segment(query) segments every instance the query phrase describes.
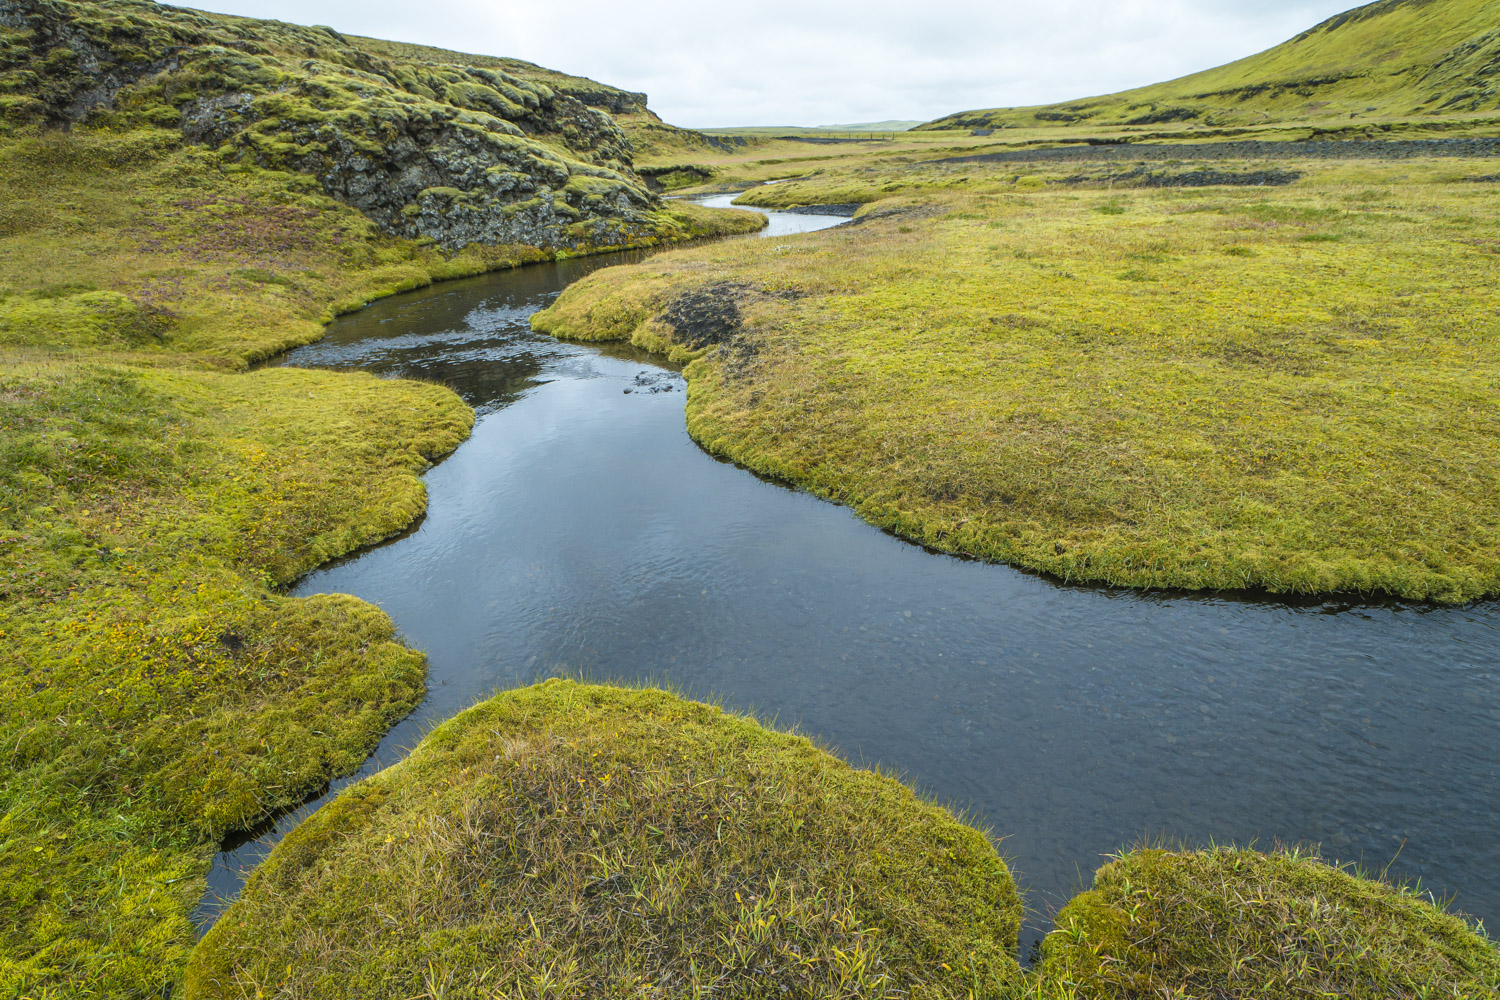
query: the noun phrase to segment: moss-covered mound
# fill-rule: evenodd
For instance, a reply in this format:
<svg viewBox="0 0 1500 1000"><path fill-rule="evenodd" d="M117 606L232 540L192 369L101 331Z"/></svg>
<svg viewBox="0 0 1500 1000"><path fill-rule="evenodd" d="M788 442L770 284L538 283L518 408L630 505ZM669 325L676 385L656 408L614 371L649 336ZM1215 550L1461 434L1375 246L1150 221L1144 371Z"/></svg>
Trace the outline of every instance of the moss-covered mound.
<svg viewBox="0 0 1500 1000"><path fill-rule="evenodd" d="M1093 889L1078 896L1058 914L1056 930L1046 938L1039 976L1061 994L1089 998L1161 997L1285 999L1335 996L1350 1000L1424 997L1475 1000L1500 996L1500 951L1461 920L1408 891L1354 876L1307 855L1223 849L1184 853L1150 849L1127 854L1098 871Z"/></svg>
<svg viewBox="0 0 1500 1000"><path fill-rule="evenodd" d="M189 997L325 997L666 996L954 997L1007 991L1021 978L1013 957L1021 908L1008 871L985 837L887 777L851 768L806 741L659 691L616 689L555 681L497 697L438 728L408 760L351 789L291 834L252 877L243 895L197 949L187 977Z"/></svg>

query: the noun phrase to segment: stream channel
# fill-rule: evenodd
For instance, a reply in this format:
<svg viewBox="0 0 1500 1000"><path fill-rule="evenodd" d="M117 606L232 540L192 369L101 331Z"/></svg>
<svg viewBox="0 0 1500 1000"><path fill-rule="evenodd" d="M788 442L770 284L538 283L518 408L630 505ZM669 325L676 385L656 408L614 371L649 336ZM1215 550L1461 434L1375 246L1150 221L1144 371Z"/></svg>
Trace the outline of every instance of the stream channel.
<svg viewBox="0 0 1500 1000"><path fill-rule="evenodd" d="M1072 586L1009 568L930 553L865 524L847 509L761 479L701 452L684 431L684 383L678 372L629 348L565 343L531 333L527 318L591 270L644 258L642 251L540 265L447 283L385 300L334 322L324 340L291 352L280 363L434 379L458 391L480 414L471 439L427 474L429 513L406 535L305 577L294 593L348 592L381 606L430 661L426 702L388 734L363 770L224 848L196 918L205 930L276 841L340 788L397 761L435 725L496 692L554 677L658 683L801 730L856 764L879 765L992 830L1029 904L1022 955L1110 852L1140 841L1321 844L1325 856L1414 880L1461 911L1500 925L1500 601L1450 608L1397 603L1303 602ZM836 217L770 213L773 240L846 221Z"/></svg>

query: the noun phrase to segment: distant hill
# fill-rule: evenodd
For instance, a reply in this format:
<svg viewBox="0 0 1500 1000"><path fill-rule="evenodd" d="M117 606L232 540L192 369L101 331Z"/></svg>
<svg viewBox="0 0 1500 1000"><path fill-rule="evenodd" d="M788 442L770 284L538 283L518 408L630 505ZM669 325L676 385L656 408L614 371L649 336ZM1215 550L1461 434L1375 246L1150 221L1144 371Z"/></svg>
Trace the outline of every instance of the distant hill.
<svg viewBox="0 0 1500 1000"><path fill-rule="evenodd" d="M817 126L821 129L840 131L906 131L924 123L912 120L887 120L878 122L847 124L840 124Z"/></svg>
<svg viewBox="0 0 1500 1000"><path fill-rule="evenodd" d="M1166 82L1109 95L1043 106L966 111L919 126L922 130L975 128L1149 125L1191 122L1211 126L1249 125L1371 115L1417 116L1500 110L1500 4L1493 0L1382 0L1342 13L1269 50L1223 66Z"/></svg>

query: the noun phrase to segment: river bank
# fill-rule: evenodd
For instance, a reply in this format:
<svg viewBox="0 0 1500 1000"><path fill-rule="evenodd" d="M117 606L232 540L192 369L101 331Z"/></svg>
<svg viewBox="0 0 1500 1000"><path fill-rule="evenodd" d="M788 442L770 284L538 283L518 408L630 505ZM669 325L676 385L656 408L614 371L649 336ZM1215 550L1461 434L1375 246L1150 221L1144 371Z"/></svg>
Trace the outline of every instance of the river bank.
<svg viewBox="0 0 1500 1000"><path fill-rule="evenodd" d="M1417 894L1326 865L1307 851L1141 849L1116 855L1063 911L1033 973L1022 972L1014 956L1019 903L1009 872L983 835L886 776L850 768L806 741L662 691L555 681L495 696L439 726L407 760L346 791L283 842L192 956L185 991L194 1000L281 991L307 998L445 996L471 998L532 993L617 996L788 994L812 998L1079 1000L1156 994L1252 994L1279 1000L1305 996L1307 989L1362 1000L1428 992L1474 1000L1500 989L1500 953L1481 935Z"/></svg>
<svg viewBox="0 0 1500 1000"><path fill-rule="evenodd" d="M1028 901L1021 953L1039 942L1086 872L1143 830L1192 843L1321 843L1329 857L1382 867L1399 852L1391 879L1417 879L1475 917L1488 917L1500 900L1500 873L1489 863L1488 754L1500 692L1489 683L1489 652L1500 639L1494 604L1462 608L1415 607L1392 601L1302 601L1119 591L1057 583L997 566L943 557L896 540L834 506L708 458L684 432L682 379L626 345L576 345L531 333L527 318L605 261L575 261L446 285L378 304L335 325L325 340L290 354L288 362L443 381L483 415L470 442L428 475L429 515L410 536L308 576L297 594L352 593L383 608L429 657L429 699L391 732L362 776L398 762L431 728L490 695L559 676L663 685L762 718L794 723L848 760L875 763L995 831ZM221 859L212 884L231 896L245 868L307 816L303 809ZM781 254L817 235L756 240L762 251Z"/></svg>
<svg viewBox="0 0 1500 1000"><path fill-rule="evenodd" d="M1399 164L1297 162L1304 179L1279 187L1115 188L1103 173L1082 186L1056 168L891 162L755 189L737 203L781 206L865 201L857 230L829 233L772 256L717 246L602 273L576 285L533 321L538 331L593 341L623 339L692 363L688 429L708 451L849 505L873 523L938 550L1003 561L1068 580L1133 586L1305 594L1377 594L1460 603L1500 592L1500 537L1483 529L1500 500L1490 448L1475 423L1499 340L1488 275L1497 232L1482 207L1497 196L1492 186L1466 182L1491 167L1480 159ZM705 297L735 304L725 329L696 330L687 305Z"/></svg>
<svg viewBox="0 0 1500 1000"><path fill-rule="evenodd" d="M223 171L205 152L161 131L80 130L7 136L0 145L5 200L0 222L0 610L0 680L9 709L0 724L11 758L0 793L5 815L0 981L20 994L52 987L154 997L177 976L195 937L191 920L212 855L229 830L247 829L360 763L388 728L422 698L424 657L398 642L385 615L354 600L286 598L280 590L311 567L405 529L426 507L420 473L469 435L474 414L456 395L438 386L329 373L239 370L254 361L321 336L326 322L371 300L438 281L552 258L550 247L473 246L451 256L426 243L384 235L367 217L319 193L310 179L270 170ZM761 226L759 217L682 207L651 241Z"/></svg>

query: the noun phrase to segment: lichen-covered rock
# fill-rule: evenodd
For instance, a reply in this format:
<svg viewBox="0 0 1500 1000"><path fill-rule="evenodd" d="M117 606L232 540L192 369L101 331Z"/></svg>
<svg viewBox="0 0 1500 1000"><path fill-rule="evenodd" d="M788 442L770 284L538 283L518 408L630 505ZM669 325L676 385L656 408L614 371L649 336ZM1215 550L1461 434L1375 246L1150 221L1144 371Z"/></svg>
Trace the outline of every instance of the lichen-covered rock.
<svg viewBox="0 0 1500 1000"><path fill-rule="evenodd" d="M520 243L565 249L618 244L650 235L655 197L633 170L629 142L609 114L569 94L575 92L595 104L638 112L646 97L534 68L537 78L521 77L530 64L348 38L331 29L221 16L132 0L99 3L58 0L0 0L0 112L8 126L70 127L80 122L118 128L172 128L189 141L217 149L226 170L248 165L314 175L328 194L357 208L394 235L429 238L451 251L472 243Z"/></svg>

